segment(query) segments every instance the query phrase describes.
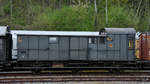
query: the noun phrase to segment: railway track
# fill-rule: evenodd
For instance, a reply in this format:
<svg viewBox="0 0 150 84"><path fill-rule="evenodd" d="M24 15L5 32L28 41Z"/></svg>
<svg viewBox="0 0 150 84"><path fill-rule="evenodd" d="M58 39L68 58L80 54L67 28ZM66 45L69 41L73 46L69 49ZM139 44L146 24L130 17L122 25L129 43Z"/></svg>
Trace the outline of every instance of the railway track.
<svg viewBox="0 0 150 84"><path fill-rule="evenodd" d="M0 72L0 83L5 83L22 82L69 82L78 81L76 82L81 81L137 81L146 82L150 82L150 72L126 72L118 74L115 74L103 72L96 73L98 72L92 73L78 73L74 74L66 73L43 73L36 75L34 75L30 72Z"/></svg>
<svg viewBox="0 0 150 84"><path fill-rule="evenodd" d="M0 83L5 83L20 82L63 82L78 81L140 81L149 82L150 80L150 76L28 76L24 77L8 77L0 78Z"/></svg>
<svg viewBox="0 0 150 84"><path fill-rule="evenodd" d="M133 70L135 71L128 71L117 73L113 73L102 71L104 72L98 71L85 71L81 72L83 71L75 73L74 72L66 71L43 71L39 73L35 74L31 72L33 71L12 71L4 72L0 72L0 77L7 76L40 76L38 75L43 76L59 76L57 75L62 76L80 76L78 75L83 76L117 76L115 75L124 76L150 76L150 71L137 71Z"/></svg>

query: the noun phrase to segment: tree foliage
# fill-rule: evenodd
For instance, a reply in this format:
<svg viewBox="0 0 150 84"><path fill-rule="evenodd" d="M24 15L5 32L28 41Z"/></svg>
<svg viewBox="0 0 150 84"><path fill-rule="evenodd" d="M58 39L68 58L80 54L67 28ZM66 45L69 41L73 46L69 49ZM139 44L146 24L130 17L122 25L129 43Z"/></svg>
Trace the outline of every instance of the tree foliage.
<svg viewBox="0 0 150 84"><path fill-rule="evenodd" d="M93 31L95 27L95 21L94 0L0 0L0 25L9 25L14 29L21 29L42 30L64 30L71 31L69 30L80 31ZM125 27L123 28L129 27L133 27L137 29L139 31L145 31L150 30L150 0L107 0L108 1L107 5L108 11L108 21L106 24L106 0L95 0L97 1L98 14L97 12L97 26L98 26L96 30L98 30L105 27Z"/></svg>

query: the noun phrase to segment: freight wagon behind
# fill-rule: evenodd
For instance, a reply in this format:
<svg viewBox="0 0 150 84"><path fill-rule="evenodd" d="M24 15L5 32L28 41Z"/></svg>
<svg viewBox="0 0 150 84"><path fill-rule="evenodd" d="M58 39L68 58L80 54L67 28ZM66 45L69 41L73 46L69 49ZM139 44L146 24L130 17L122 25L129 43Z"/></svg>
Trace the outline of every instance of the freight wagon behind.
<svg viewBox="0 0 150 84"><path fill-rule="evenodd" d="M79 32L59 31L19 31L15 30L11 32L14 38L13 39L13 52L16 54L12 55L15 57L13 58L17 60L17 66L22 67L40 67L41 70L43 68L41 67L56 68L65 68L69 69L86 68L88 69L93 68L91 69L98 68L104 68L102 69L115 67L122 66L129 68L126 66L131 63L135 63L136 59L135 52L135 35L136 31L132 28L106 28L104 29L103 29L99 32Z"/></svg>
<svg viewBox="0 0 150 84"><path fill-rule="evenodd" d="M139 55L138 56L140 60L150 61L150 33L149 32L145 32L145 33L140 34L138 41L140 42L138 44L139 48Z"/></svg>

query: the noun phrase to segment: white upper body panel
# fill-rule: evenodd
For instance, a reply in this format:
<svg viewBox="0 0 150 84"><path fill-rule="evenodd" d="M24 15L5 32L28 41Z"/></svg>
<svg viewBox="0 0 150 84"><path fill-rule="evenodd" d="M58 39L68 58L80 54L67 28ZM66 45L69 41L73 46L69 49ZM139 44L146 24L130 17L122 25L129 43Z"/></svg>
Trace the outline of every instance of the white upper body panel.
<svg viewBox="0 0 150 84"><path fill-rule="evenodd" d="M11 32L12 34L23 35L51 35L64 36L98 36L99 34L99 32L89 32L75 31L36 31L22 30L12 30Z"/></svg>

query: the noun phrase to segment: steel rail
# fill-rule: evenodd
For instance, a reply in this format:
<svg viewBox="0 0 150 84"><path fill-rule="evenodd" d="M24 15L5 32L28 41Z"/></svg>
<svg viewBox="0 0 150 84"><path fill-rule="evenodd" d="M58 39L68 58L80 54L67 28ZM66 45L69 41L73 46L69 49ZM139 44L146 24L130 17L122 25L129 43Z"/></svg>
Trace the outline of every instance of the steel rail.
<svg viewBox="0 0 150 84"><path fill-rule="evenodd" d="M9 78L11 77L5 78L0 78L0 83L4 83L17 82L60 82L75 81L140 81L144 82L142 81L146 82L150 81L150 76L42 76L36 77L32 76L34 77L19 77Z"/></svg>
<svg viewBox="0 0 150 84"><path fill-rule="evenodd" d="M34 75L30 72L0 72L0 83L4 83L21 82L59 82L76 81L139 81L150 82L150 72L148 71L144 72L125 72L118 74L114 74L106 72L107 73L103 72L87 73L76 73L72 74L68 73L53 73L55 74L49 73L35 74Z"/></svg>
<svg viewBox="0 0 150 84"><path fill-rule="evenodd" d="M123 72L117 73L103 72L76 72L78 73L70 72L44 72L33 74L35 73L29 72L0 72L0 78L2 77L6 77L10 76L8 77L13 76L118 76L116 75L123 76L150 76L150 72Z"/></svg>

